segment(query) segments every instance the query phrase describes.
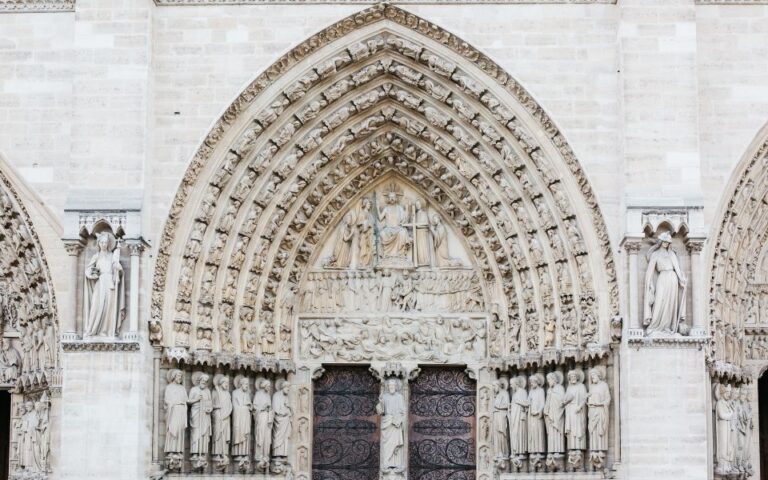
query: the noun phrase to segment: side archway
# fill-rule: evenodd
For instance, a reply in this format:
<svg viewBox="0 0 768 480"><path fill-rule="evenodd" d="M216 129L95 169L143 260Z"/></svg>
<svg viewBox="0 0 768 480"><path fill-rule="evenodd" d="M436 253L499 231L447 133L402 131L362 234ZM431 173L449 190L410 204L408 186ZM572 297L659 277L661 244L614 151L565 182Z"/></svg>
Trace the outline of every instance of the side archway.
<svg viewBox="0 0 768 480"><path fill-rule="evenodd" d="M173 202L158 249L152 295L150 333L168 368L201 369L215 373L280 377L290 371L300 400L311 390L312 375L326 363L373 364L382 379L395 375L407 380L419 364L463 364L475 369L481 398L491 398L492 381L498 377L542 374L598 366L593 382L610 381L611 320L619 311L613 253L598 204L584 172L562 134L535 100L494 62L452 34L396 7L380 4L334 24L292 50L261 74L224 113L197 151ZM490 402L479 402L477 450L479 478L487 478L493 462L489 436ZM586 463L568 459L581 470L607 467L608 432ZM306 477L310 463L307 444L299 440L289 455L294 471ZM166 465L173 470L184 468L182 443L165 449ZM297 416L309 423L309 402L299 401ZM196 469L212 468L199 456L192 459ZM187 378L174 372L175 383ZM573 377L585 381L582 370Z"/></svg>
<svg viewBox="0 0 768 480"><path fill-rule="evenodd" d="M19 186L17 176L0 156L0 337L0 395L8 399L2 403L7 410L0 413L8 419L8 431L1 432L0 445L5 447L3 458L12 478L27 476L31 478L45 478L52 471L50 455L52 433L51 417L54 416L61 387L59 325L55 294L49 268L40 239L20 192L26 190ZM38 430L30 431L23 426L33 421Z"/></svg>

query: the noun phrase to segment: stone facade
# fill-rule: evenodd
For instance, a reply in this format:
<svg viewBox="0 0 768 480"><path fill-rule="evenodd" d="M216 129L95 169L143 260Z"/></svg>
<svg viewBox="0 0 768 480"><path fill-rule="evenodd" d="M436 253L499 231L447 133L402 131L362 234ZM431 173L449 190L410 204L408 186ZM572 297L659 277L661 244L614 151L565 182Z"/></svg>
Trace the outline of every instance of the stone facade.
<svg viewBox="0 0 768 480"><path fill-rule="evenodd" d="M418 478L428 469L480 480L526 478L743 478L760 475L757 379L768 363L768 262L766 258L768 6L759 1L529 1L484 5L482 1L408 2L402 7L349 2L82 0L0 0L0 224L2 336L0 388L11 392L10 478L313 478L313 473L391 480ZM346 443L355 431L363 443Z"/></svg>

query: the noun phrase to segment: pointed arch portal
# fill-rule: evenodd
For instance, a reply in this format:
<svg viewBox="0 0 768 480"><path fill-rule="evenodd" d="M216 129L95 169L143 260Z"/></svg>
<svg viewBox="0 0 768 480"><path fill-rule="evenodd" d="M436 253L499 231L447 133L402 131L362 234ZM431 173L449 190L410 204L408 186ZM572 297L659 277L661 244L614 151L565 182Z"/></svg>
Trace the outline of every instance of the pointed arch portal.
<svg viewBox="0 0 768 480"><path fill-rule="evenodd" d="M395 6L377 5L330 26L292 50L255 79L222 115L197 151L172 204L158 250L151 307L151 337L169 362L257 372L295 371L299 397L321 363L467 363L466 357L479 368L521 369L544 364L568 366L606 357L610 340L609 321L618 311L618 293L612 252L598 204L585 175L562 134L535 100L493 61L448 32ZM295 472L309 471L309 449L298 440L293 459ZM479 471L489 471L481 462L489 441L479 440Z"/></svg>

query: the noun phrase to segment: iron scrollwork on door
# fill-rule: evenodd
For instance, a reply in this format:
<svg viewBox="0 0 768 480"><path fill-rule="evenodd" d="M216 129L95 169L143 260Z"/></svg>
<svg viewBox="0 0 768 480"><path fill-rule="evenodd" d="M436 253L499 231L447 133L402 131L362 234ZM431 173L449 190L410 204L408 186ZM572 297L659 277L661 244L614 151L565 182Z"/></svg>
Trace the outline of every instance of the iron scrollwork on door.
<svg viewBox="0 0 768 480"><path fill-rule="evenodd" d="M315 381L313 406L314 412L312 470L312 480L378 480L379 468L379 431L378 416L375 408L379 393L379 384L364 367L327 367L323 376Z"/></svg>
<svg viewBox="0 0 768 480"><path fill-rule="evenodd" d="M474 480L476 466L475 453L475 437L476 389L475 384L463 370L458 368L422 368L418 377L411 384L409 407L409 480Z"/></svg>

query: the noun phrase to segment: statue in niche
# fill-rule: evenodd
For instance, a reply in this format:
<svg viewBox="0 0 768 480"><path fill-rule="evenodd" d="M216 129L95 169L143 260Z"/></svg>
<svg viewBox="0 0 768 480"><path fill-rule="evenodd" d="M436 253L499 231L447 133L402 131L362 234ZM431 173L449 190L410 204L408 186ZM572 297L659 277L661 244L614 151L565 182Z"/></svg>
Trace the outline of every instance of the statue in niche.
<svg viewBox="0 0 768 480"><path fill-rule="evenodd" d="M539 468L546 452L544 411L545 405L544 378L542 374L537 373L529 376L529 388L528 397L529 403L527 420L528 438L528 449L531 459L531 466L535 468Z"/></svg>
<svg viewBox="0 0 768 480"><path fill-rule="evenodd" d="M272 456L277 459L279 466L274 473L282 473L282 465L287 457L292 425L292 410L290 404L290 384L284 379L278 379L275 384L275 392L272 399L272 409L274 417L272 436Z"/></svg>
<svg viewBox="0 0 768 480"><path fill-rule="evenodd" d="M352 259L353 247L353 241L356 233L355 224L355 216L353 212L348 212L343 218L339 227L338 234L332 255L324 261L325 268L338 268L345 269L350 267Z"/></svg>
<svg viewBox="0 0 768 480"><path fill-rule="evenodd" d="M509 413L510 431L510 456L513 467L518 469L522 467L522 462L527 452L527 430L526 425L529 402L526 387L527 382L525 376L521 375L513 379L510 383L512 393Z"/></svg>
<svg viewBox="0 0 768 480"><path fill-rule="evenodd" d="M545 423L547 434L547 450L548 454L547 463L550 468L556 466L558 458L565 452L564 421L564 406L563 401L565 393L563 385L563 374L559 371L555 371L547 374L547 380L549 387L546 393L546 398L544 410Z"/></svg>
<svg viewBox="0 0 768 480"><path fill-rule="evenodd" d="M231 438L231 419L233 411L232 397L229 391L229 377L219 374L214 377L214 381L215 389L212 394L213 442L211 452L217 468L221 470L226 468L229 463L229 453Z"/></svg>
<svg viewBox="0 0 768 480"><path fill-rule="evenodd" d="M677 333L679 323L685 319L685 294L686 280L681 270L676 253L671 248L672 238L668 231L659 236L657 243L648 252L648 264L645 282L644 323L648 334L672 334Z"/></svg>
<svg viewBox="0 0 768 480"><path fill-rule="evenodd" d="M432 250L434 245L430 237L430 224L429 213L422 199L417 199L414 204L413 220L414 236L414 263L416 267L427 267L432 265Z"/></svg>
<svg viewBox="0 0 768 480"><path fill-rule="evenodd" d="M438 214L433 214L430 225L430 229L432 236L432 240L434 244L435 260L435 265L439 267L453 267L462 265L460 260L450 256L448 246L448 232L441 218Z"/></svg>
<svg viewBox="0 0 768 480"><path fill-rule="evenodd" d="M587 391L584 383L584 372L580 369L575 369L568 372L567 376L568 380L568 386L565 391L563 399L563 403L565 411L565 425L564 429L568 451L568 463L574 471L579 468L583 460L582 452L586 447L586 411Z"/></svg>
<svg viewBox="0 0 768 480"><path fill-rule="evenodd" d="M738 432L739 436L738 447L739 454L737 460L740 472L752 475L753 473L750 457L752 431L754 427L750 394L747 386L742 386L738 400Z"/></svg>
<svg viewBox="0 0 768 480"><path fill-rule="evenodd" d="M168 384L165 389L164 396L164 404L166 415L166 430L164 450L167 461L167 466L169 470L177 470L180 468L184 451L184 443L187 426L187 392L182 384L183 378L183 374L181 370L176 369L168 370L167 377Z"/></svg>
<svg viewBox="0 0 768 480"><path fill-rule="evenodd" d="M496 461L502 463L506 461L509 457L509 417L508 417L510 402L510 398L506 379L502 378L493 383L494 398L492 419L493 423L493 430L492 443L494 448Z"/></svg>
<svg viewBox="0 0 768 480"><path fill-rule="evenodd" d="M732 388L731 385L716 384L714 388L715 404L716 436L716 460L715 473L722 475L731 474L734 458L735 445L733 445L732 425L733 421L736 416L731 399Z"/></svg>
<svg viewBox="0 0 768 480"><path fill-rule="evenodd" d="M381 394L376 409L381 416L381 471L386 474L399 473L403 472L405 468L405 457L404 453L406 408L401 383L398 379L390 378L385 383L385 390Z"/></svg>
<svg viewBox="0 0 768 480"><path fill-rule="evenodd" d="M125 296L123 276L123 269L120 263L120 245L111 232L103 232L97 235L98 252L94 254L86 267L85 298L85 314L84 337L100 337L113 338L117 336L125 316Z"/></svg>
<svg viewBox="0 0 768 480"><path fill-rule="evenodd" d="M2 347L0 350L0 383L6 384L15 382L20 371L21 357L19 353L11 344L10 340L7 338L2 338Z"/></svg>
<svg viewBox="0 0 768 480"><path fill-rule="evenodd" d="M381 253L380 257L382 266L411 266L408 256L411 244L411 239L406 226L409 220L409 216L406 207L402 206L399 198L402 194L393 183L385 194L385 205L378 212L378 220L380 224L380 241Z"/></svg>
<svg viewBox="0 0 768 480"><path fill-rule="evenodd" d="M358 268L365 269L371 267L373 259L374 247L374 225L375 221L371 211L372 207L372 203L370 199L364 198L361 204L361 208L358 214L356 224L358 235L358 253L357 264Z"/></svg>
<svg viewBox="0 0 768 480"><path fill-rule="evenodd" d="M249 459L251 447L251 410L252 406L249 381L247 377L238 374L234 382L235 389L232 394L232 454L234 458L238 463L238 470L241 471L247 470L249 463Z"/></svg>
<svg viewBox="0 0 768 480"><path fill-rule="evenodd" d="M18 453L19 469L25 472L41 472L45 470L45 466L40 455L39 442L40 438L38 428L40 424L40 419L33 401L29 400L24 402L24 410L20 420L18 435L19 440Z"/></svg>
<svg viewBox="0 0 768 480"><path fill-rule="evenodd" d="M208 386L209 376L201 372L195 372L192 376L192 382L193 386L190 390L187 402L190 406L190 451L193 467L197 469L201 469L205 467L207 463L206 456L209 450L210 442L212 433L211 414L213 410L213 406L211 392Z"/></svg>
<svg viewBox="0 0 768 480"><path fill-rule="evenodd" d="M254 437L255 447L254 458L259 469L263 471L269 466L270 450L270 443L272 435L272 426L273 420L272 401L270 393L271 383L268 379L262 379L257 381L256 390L252 404L252 410L254 419L255 431Z"/></svg>
<svg viewBox="0 0 768 480"><path fill-rule="evenodd" d="M606 370L604 366L598 366L591 369L589 373L590 383L589 393L587 397L590 461L595 469L603 468L605 463L605 456L608 449L608 437L609 407L611 400L610 390L605 380L606 374Z"/></svg>

